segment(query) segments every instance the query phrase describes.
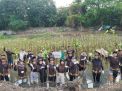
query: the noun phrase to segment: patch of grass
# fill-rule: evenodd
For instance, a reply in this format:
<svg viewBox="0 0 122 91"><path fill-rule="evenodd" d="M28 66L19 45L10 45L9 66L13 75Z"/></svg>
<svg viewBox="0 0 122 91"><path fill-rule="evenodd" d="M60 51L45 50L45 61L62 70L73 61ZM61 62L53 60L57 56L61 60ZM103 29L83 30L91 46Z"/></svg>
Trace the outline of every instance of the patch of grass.
<svg viewBox="0 0 122 91"><path fill-rule="evenodd" d="M56 50L60 49L61 46L64 46L66 49L68 45L70 45L79 51L77 53L79 56L82 51L90 52L94 52L95 49L100 48L104 48L110 52L119 47L119 46L115 45L121 43L122 39L122 37L121 36L113 35L98 34L92 35L94 34L85 34L79 33L78 36L74 32L70 34L68 33L53 33L45 32L45 33L33 35L28 36L24 37L10 36L4 37L6 36L1 36L0 45L1 52L4 46L8 48L9 48L17 53L18 53L21 48L23 48L27 50L31 50L36 54L38 53L41 48L45 48L49 50L52 50L50 49L55 48Z"/></svg>
<svg viewBox="0 0 122 91"><path fill-rule="evenodd" d="M15 37L12 35L1 35L0 33L0 40L7 39L11 39Z"/></svg>

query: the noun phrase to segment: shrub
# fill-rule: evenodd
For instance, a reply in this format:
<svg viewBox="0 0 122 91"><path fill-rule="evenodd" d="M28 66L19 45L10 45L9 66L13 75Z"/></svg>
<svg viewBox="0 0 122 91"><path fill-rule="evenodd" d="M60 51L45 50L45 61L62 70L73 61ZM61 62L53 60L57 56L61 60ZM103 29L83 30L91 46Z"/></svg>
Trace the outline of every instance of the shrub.
<svg viewBox="0 0 122 91"><path fill-rule="evenodd" d="M75 15L71 15L67 17L66 25L70 27L76 28L80 26L81 26L81 16L77 14Z"/></svg>
<svg viewBox="0 0 122 91"><path fill-rule="evenodd" d="M28 25L27 21L24 21L20 19L17 19L10 21L9 26L9 28L15 31L25 29L27 28L27 23Z"/></svg>

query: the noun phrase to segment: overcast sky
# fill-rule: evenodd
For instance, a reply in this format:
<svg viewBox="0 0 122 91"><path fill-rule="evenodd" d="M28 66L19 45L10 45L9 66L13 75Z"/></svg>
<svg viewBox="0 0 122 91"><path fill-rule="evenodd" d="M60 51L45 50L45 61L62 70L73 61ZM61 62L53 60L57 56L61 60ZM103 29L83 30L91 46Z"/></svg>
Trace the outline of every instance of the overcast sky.
<svg viewBox="0 0 122 91"><path fill-rule="evenodd" d="M55 3L57 7L65 7L72 3L74 1L72 0L54 0Z"/></svg>

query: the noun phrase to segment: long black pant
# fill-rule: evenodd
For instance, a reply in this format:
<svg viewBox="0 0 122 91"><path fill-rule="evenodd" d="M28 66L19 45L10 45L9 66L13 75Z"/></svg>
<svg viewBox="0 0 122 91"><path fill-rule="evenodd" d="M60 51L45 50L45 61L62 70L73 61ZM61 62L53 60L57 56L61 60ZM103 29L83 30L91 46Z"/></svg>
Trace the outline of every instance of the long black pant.
<svg viewBox="0 0 122 91"><path fill-rule="evenodd" d="M112 70L113 72L113 82L115 82L116 78L118 75L118 70Z"/></svg>
<svg viewBox="0 0 122 91"><path fill-rule="evenodd" d="M56 81L56 76L49 76L48 79L49 81L54 82Z"/></svg>
<svg viewBox="0 0 122 91"><path fill-rule="evenodd" d="M4 79L7 81L9 81L9 79L8 75L4 75L6 76L0 76L0 80L4 81Z"/></svg>
<svg viewBox="0 0 122 91"><path fill-rule="evenodd" d="M70 75L69 74L70 80L70 81L74 81L72 80L76 79L76 76Z"/></svg>
<svg viewBox="0 0 122 91"><path fill-rule="evenodd" d="M41 83L43 83L47 81L47 77L46 73L41 74L40 72L40 79Z"/></svg>
<svg viewBox="0 0 122 91"><path fill-rule="evenodd" d="M122 80L122 66L120 66L121 78Z"/></svg>
<svg viewBox="0 0 122 91"><path fill-rule="evenodd" d="M101 72L97 73L93 72L93 76L94 82L100 83L98 82L100 82Z"/></svg>

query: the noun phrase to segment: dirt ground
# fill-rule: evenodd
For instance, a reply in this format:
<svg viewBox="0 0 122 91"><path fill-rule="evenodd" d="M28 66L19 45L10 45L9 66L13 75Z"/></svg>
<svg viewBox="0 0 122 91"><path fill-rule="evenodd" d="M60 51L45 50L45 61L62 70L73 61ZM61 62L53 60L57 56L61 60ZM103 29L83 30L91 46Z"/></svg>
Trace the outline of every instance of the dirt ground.
<svg viewBox="0 0 122 91"><path fill-rule="evenodd" d="M19 86L15 86L14 84L6 82L0 82L0 91L122 91L122 84L113 84L115 85L112 84L108 86L107 85L99 88L91 89L78 89L78 87L74 88L71 88L67 87L62 89L56 88L50 88L47 90L44 86L43 88L38 86L38 87L23 88Z"/></svg>

